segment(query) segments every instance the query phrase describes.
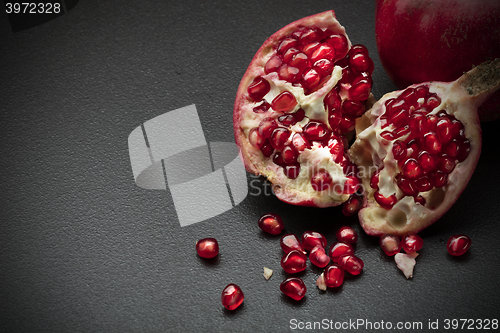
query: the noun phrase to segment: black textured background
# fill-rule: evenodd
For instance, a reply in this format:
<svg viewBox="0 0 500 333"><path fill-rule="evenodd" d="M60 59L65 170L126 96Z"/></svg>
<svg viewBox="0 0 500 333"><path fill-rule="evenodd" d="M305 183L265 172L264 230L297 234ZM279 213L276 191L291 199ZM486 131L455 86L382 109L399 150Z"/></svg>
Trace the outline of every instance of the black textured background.
<svg viewBox="0 0 500 333"><path fill-rule="evenodd" d="M126 142L130 132L145 121L163 113L193 103L197 106L207 141L232 141L232 108L238 83L256 50L268 36L293 20L333 8L353 43L366 44L375 62L374 93L377 98L394 89L378 61L374 33L374 1L152 1L84 0L65 15L30 29L13 33L4 10L0 14L0 138L1 155L0 219L0 330L4 332L148 332L241 331L290 332L290 320L310 321L367 319L373 322L421 321L427 327L427 322L449 318L499 318L500 292L498 250L499 221L498 122L483 124L484 149L472 181L455 205L436 224L421 233L425 243L411 280L406 280L393 261L382 254L377 240L363 234L355 218L344 218L339 208L317 209L289 206L268 195L248 196L238 207L217 217L181 229L168 191L145 191L134 184ZM366 264L362 275L347 279L338 291L320 292L314 283L321 270L310 267L301 275L308 288L307 296L299 303L286 299L278 289L285 276L278 264L282 254L278 237L265 236L257 227L258 216L271 211L282 214L288 232L299 234L309 229L324 233L331 244L336 229L346 223L361 232L356 251ZM244 305L234 312L225 311L220 302L220 292L230 282L238 284L245 293ZM472 250L461 259L448 256L444 242L454 233L467 233L473 240ZM217 237L221 250L217 261L200 260L194 249L195 240L206 237ZM275 270L269 282L262 275L263 265Z"/></svg>

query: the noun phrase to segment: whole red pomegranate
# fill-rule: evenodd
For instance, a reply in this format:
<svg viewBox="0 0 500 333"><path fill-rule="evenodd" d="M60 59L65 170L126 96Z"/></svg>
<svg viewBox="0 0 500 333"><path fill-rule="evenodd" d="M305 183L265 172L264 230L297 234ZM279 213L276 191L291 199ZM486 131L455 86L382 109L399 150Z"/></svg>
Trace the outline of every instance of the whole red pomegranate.
<svg viewBox="0 0 500 333"><path fill-rule="evenodd" d="M389 76L398 88L402 89L412 84L433 81L453 81L469 70L485 61L500 57L500 0L376 0L376 40L381 62ZM481 121L496 119L500 117L500 92L496 92L479 109Z"/></svg>

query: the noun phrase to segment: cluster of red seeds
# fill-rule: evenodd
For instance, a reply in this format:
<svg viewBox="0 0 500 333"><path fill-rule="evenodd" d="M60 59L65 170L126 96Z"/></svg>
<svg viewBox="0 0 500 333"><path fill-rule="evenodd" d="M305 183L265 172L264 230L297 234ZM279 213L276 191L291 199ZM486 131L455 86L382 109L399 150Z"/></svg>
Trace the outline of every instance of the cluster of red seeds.
<svg viewBox="0 0 500 333"><path fill-rule="evenodd" d="M412 196L418 204L425 205L425 200L419 193L429 191L436 187L442 187L447 184L448 176L454 169L457 163L464 161L470 152L470 142L465 136L463 124L453 116L442 110L437 113L430 113L442 103L437 94L431 93L426 85L422 85L415 88L408 88L401 93L399 97L390 99L385 102L385 112L381 117L384 131L380 134L382 138L393 142L392 153L400 171L395 178L396 183L405 196ZM380 206L389 209L401 198L397 198L395 194L386 197L379 193L379 170L372 175L370 186L377 191L374 195L375 199Z"/></svg>
<svg viewBox="0 0 500 333"><path fill-rule="evenodd" d="M300 152L315 145L329 148L334 161L344 167L348 167L348 159L346 155L348 145L342 134L350 132L354 129L355 118L364 113L366 100L370 94L372 83L373 62L368 55L368 50L363 45L354 45L350 50L346 36L327 30L323 31L317 28L299 27L291 35L284 38L278 43L274 54L267 62L264 69L266 74L276 72L280 79L302 87L307 95L320 87L330 78L335 64L343 68L342 78L324 98L324 106L328 113L328 124L315 120L309 121L304 127L302 133L292 134L291 127L305 118L305 113L303 109L290 113L297 105L296 97L289 91L283 91L270 102L263 99L270 90L270 83L262 77L256 77L247 89L249 99L260 103L252 110L257 113L265 113L271 108L283 115L264 117L258 127L251 129L248 136L251 145L260 149L265 157L272 157L273 162L282 167L287 178L294 179L299 175L301 165L297 162ZM325 190L332 185L328 175L324 171L312 176L312 187L319 191ZM338 95L342 89L348 90L347 96L343 99Z"/></svg>

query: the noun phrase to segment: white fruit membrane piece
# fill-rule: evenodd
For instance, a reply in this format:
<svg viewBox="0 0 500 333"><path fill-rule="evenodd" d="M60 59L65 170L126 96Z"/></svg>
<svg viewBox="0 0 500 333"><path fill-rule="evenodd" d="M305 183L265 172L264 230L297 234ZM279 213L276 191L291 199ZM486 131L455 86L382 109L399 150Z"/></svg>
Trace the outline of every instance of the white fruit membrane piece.
<svg viewBox="0 0 500 333"><path fill-rule="evenodd" d="M324 291L326 291L327 290L327 286L325 281L324 278L324 273L322 273L318 278L316 282L317 287L321 290Z"/></svg>
<svg viewBox="0 0 500 333"><path fill-rule="evenodd" d="M263 267L264 272L263 275L266 280L269 280L273 273L273 270L270 269L266 267Z"/></svg>
<svg viewBox="0 0 500 333"><path fill-rule="evenodd" d="M401 253L397 253L394 257L397 267L403 272L407 279L412 278L413 276L413 270L416 263L415 257L416 258L419 254L416 252L409 253L405 253L399 252Z"/></svg>

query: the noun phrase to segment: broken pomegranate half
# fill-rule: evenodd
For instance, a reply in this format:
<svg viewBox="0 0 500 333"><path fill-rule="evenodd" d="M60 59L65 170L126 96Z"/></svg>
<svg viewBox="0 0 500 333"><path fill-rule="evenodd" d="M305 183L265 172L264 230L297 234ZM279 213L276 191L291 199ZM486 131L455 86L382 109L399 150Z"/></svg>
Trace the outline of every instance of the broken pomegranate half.
<svg viewBox="0 0 500 333"><path fill-rule="evenodd" d="M358 215L362 227L367 234L377 236L388 234L400 236L410 232L416 233L430 225L444 214L457 199L466 186L476 166L481 151L481 132L477 109L493 92L500 88L500 58L491 62L485 63L466 73L455 82L432 82L413 85L404 90L392 92L385 95L364 115L356 121L357 137L349 152L352 160L359 168L365 194L363 206Z"/></svg>
<svg viewBox="0 0 500 333"><path fill-rule="evenodd" d="M361 45L351 45L343 27L338 22L332 10L298 20L284 27L267 39L257 52L242 79L237 92L233 116L235 139L246 169L253 174L265 176L273 185L273 191L280 200L293 204L322 207L336 206L346 201L357 189L360 183L355 166L350 163L347 152L348 146L347 138L351 136L355 127L355 119L364 113L371 93L373 65L366 48Z"/></svg>

